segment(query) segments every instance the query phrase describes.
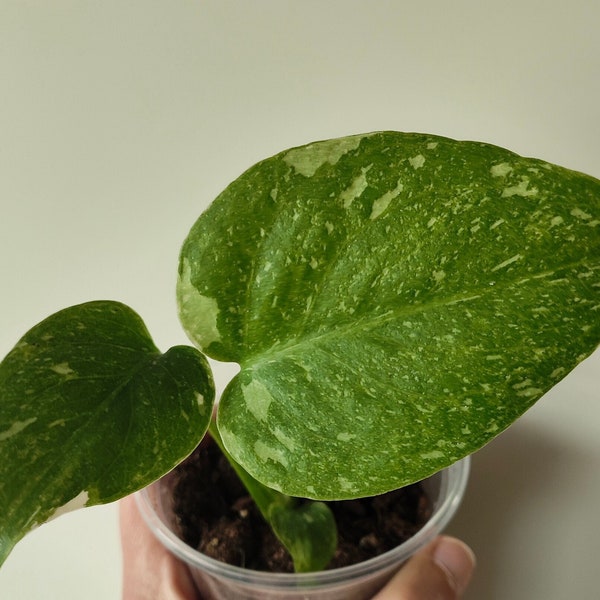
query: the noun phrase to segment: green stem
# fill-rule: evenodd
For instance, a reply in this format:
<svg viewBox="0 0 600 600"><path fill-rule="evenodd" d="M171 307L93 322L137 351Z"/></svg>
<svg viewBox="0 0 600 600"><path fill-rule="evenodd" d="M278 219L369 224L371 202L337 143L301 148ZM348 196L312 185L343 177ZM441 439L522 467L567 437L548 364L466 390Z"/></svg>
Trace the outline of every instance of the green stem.
<svg viewBox="0 0 600 600"><path fill-rule="evenodd" d="M260 483L255 479L233 459L226 449L223 442L214 419L212 419L209 426L209 433L220 449L252 497L264 518L269 522L269 512L271 508L275 503L291 507L297 503L297 499L282 494Z"/></svg>
<svg viewBox="0 0 600 600"><path fill-rule="evenodd" d="M210 434L239 477L256 504L263 517L271 527L274 533L291 555L296 572L308 572L322 570L330 561L337 547L337 530L334 517L327 505L322 502L312 501L302 501L298 498L287 496L262 484L255 479L233 459L226 449L214 419L209 426Z"/></svg>

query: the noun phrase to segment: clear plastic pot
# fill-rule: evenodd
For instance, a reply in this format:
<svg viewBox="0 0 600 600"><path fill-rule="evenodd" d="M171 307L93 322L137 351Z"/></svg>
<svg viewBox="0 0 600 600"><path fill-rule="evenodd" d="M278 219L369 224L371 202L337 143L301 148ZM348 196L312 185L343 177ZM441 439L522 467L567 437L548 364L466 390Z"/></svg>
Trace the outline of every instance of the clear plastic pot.
<svg viewBox="0 0 600 600"><path fill-rule="evenodd" d="M418 533L404 543L385 553L367 561L346 567L312 573L290 574L256 571L233 566L214 560L193 549L177 536L172 508L172 477L168 475L136 494L140 511L151 530L170 552L188 565L203 600L281 600L367 600L382 587L408 558L442 532L460 505L468 479L470 460L466 458L441 472L425 480L425 488L433 504L433 516Z"/></svg>

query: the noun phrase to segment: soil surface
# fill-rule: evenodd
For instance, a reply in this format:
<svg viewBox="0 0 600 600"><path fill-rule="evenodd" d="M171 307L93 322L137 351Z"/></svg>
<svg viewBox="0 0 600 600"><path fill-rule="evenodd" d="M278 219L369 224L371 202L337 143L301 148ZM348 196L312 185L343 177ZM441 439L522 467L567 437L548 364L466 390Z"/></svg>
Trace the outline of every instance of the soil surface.
<svg viewBox="0 0 600 600"><path fill-rule="evenodd" d="M199 448L175 470L176 477L174 505L182 539L190 546L215 559L234 565L256 570L276 572L294 572L291 557L270 529L235 473L214 442L206 438ZM390 550L416 533L431 516L431 503L419 483L372 498L329 502L337 522L339 542L337 551L327 568L337 568L363 561Z"/></svg>

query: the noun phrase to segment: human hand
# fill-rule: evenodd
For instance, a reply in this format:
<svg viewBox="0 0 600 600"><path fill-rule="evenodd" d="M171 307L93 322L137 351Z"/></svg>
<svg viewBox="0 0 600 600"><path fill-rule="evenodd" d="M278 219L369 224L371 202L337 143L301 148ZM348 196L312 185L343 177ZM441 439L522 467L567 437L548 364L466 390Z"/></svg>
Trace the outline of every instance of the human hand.
<svg viewBox="0 0 600 600"><path fill-rule="evenodd" d="M446 536L440 536L416 554L405 564L385 587L375 596L372 600L458 600L462 598L472 576L475 566L475 557L471 549L458 539Z"/></svg>
<svg viewBox="0 0 600 600"><path fill-rule="evenodd" d="M120 501L120 520L123 555L123 600L201 600L196 591L188 569L165 549L145 525L132 496ZM443 536L438 538L411 558L385 587L372 600L460 600L467 586L475 565L474 555L468 547L459 540Z"/></svg>
<svg viewBox="0 0 600 600"><path fill-rule="evenodd" d="M147 526L139 512L134 497L129 496L120 501L120 526L123 561L123 577L122 600L200 600L187 567L164 548Z"/></svg>

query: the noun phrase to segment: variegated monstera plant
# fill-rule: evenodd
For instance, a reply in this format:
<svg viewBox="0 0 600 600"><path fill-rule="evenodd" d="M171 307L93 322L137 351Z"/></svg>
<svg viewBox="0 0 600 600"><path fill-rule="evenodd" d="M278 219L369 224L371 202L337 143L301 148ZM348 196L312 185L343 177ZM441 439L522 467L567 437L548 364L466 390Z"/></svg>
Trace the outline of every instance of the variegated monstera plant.
<svg viewBox="0 0 600 600"><path fill-rule="evenodd" d="M597 347L600 335L600 180L482 143L460 142L430 135L381 132L319 142L288 150L255 165L231 184L199 218L182 247L177 290L181 321L195 347L179 346L162 353L155 347L139 315L118 302L96 301L64 309L31 329L0 364L0 563L25 532L69 509L113 501L155 481L189 455L209 428L240 474L268 520L295 557L298 571L321 568L335 542L335 528L324 503L296 503L297 497L325 500L375 495L421 479L475 451L508 426ZM214 359L239 363L241 369L220 397L216 421L211 421L215 392L205 353ZM308 522L318 527L315 543Z"/></svg>

